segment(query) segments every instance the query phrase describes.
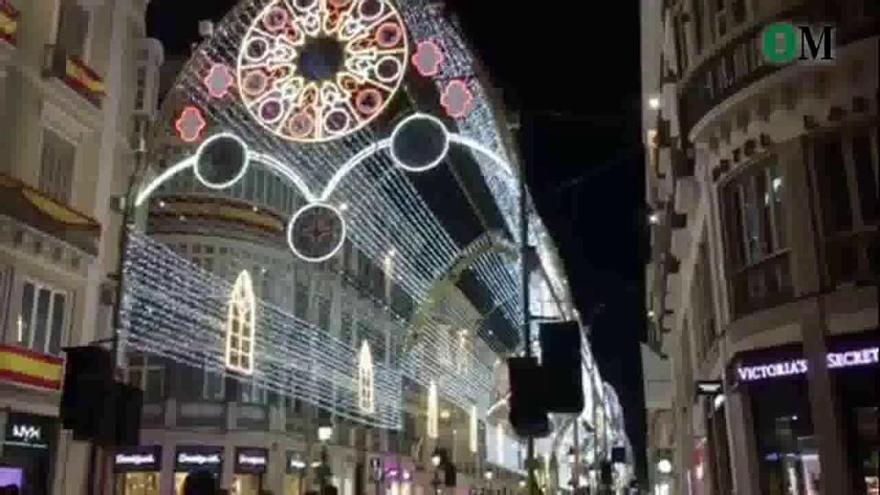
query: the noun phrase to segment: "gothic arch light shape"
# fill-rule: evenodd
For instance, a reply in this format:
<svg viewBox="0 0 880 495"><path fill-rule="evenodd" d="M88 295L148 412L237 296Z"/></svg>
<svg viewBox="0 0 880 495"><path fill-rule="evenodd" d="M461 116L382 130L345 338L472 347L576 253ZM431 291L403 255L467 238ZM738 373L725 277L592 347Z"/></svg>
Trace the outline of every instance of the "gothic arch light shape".
<svg viewBox="0 0 880 495"><path fill-rule="evenodd" d="M245 270L240 273L234 285L229 298L226 326L226 342L225 363L228 370L249 375L253 374L254 368L254 345L256 333L256 307L252 281L249 272Z"/></svg>
<svg viewBox="0 0 880 495"><path fill-rule="evenodd" d="M368 414L375 414L375 400L374 367L369 343L364 339L358 357L358 404L361 412Z"/></svg>
<svg viewBox="0 0 880 495"><path fill-rule="evenodd" d="M429 385L427 400L427 436L432 439L438 438L439 434L438 407L438 392L436 383L432 380Z"/></svg>

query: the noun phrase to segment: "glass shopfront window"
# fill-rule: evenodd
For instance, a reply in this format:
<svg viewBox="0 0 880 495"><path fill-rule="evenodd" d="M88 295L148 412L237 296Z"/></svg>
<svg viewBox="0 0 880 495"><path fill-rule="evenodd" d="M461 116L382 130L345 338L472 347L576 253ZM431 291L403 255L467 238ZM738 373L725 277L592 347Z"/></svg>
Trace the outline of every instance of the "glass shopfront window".
<svg viewBox="0 0 880 495"><path fill-rule="evenodd" d="M10 412L6 417L6 426L0 451L0 478L6 485L15 485L24 493L51 493L51 485L55 447L55 441L59 425L57 418Z"/></svg>
<svg viewBox="0 0 880 495"><path fill-rule="evenodd" d="M752 400L761 476L762 493L769 495L820 495L821 471L818 454L818 446L811 421L807 385L803 379L794 383L783 383L753 390Z"/></svg>
<svg viewBox="0 0 880 495"><path fill-rule="evenodd" d="M268 462L268 453L266 449L256 448L236 448L235 452L234 473L232 483L230 487L230 495L259 495L261 490L262 482L262 478L265 474Z"/></svg>
<svg viewBox="0 0 880 495"><path fill-rule="evenodd" d="M145 447L120 448L114 454L113 463L115 483L114 495L159 495L159 485L161 466L162 451L160 446L149 446Z"/></svg>
<svg viewBox="0 0 880 495"><path fill-rule="evenodd" d="M183 495L182 489L187 476L192 472L199 471L207 471L213 474L219 480L222 471L223 463L223 448L210 446L196 445L190 446L178 446L175 455L175 495Z"/></svg>

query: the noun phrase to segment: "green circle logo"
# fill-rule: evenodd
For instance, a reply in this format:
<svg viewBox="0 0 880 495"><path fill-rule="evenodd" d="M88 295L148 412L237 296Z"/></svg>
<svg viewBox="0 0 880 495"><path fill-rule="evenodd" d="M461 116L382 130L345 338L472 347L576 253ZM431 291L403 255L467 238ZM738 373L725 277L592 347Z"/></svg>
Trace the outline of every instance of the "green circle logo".
<svg viewBox="0 0 880 495"><path fill-rule="evenodd" d="M794 26L788 23L775 23L768 26L764 31L762 39L762 46L765 59L772 63L780 64L792 62L797 56L798 43L797 32Z"/></svg>

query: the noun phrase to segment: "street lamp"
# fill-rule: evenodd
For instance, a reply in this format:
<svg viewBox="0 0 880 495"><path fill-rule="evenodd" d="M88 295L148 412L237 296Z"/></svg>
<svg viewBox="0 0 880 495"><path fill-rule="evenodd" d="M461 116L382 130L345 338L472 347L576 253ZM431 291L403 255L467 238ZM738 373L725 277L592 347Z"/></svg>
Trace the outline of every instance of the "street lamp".
<svg viewBox="0 0 880 495"><path fill-rule="evenodd" d="M434 489L434 493L439 495L441 481L439 475L439 468L443 460L443 453L439 448L435 448L433 452L430 460L432 465L434 469L434 475L431 483Z"/></svg>
<svg viewBox="0 0 880 495"><path fill-rule="evenodd" d="M672 463L667 459L661 459L657 464L657 469L659 473L664 474L670 474L672 471Z"/></svg>
<svg viewBox="0 0 880 495"><path fill-rule="evenodd" d="M492 485L492 481L494 477L494 472L491 470L486 470L484 473L484 477L487 481L488 483L489 493L493 493Z"/></svg>
<svg viewBox="0 0 880 495"><path fill-rule="evenodd" d="M321 445L320 463L317 469L317 474L319 479L320 495L324 495L326 486L327 480L332 473L328 461L327 443L333 435L333 425L329 418L320 414L318 421L317 435Z"/></svg>

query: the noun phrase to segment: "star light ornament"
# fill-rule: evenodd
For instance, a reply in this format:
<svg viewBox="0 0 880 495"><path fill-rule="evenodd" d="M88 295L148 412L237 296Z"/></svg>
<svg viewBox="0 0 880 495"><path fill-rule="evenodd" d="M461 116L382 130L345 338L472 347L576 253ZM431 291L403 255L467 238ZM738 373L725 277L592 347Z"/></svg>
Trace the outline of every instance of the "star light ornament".
<svg viewBox="0 0 880 495"><path fill-rule="evenodd" d="M234 83L234 78L232 72L229 67L224 64L218 63L214 63L203 81L209 93L213 98L220 99L225 97Z"/></svg>
<svg viewBox="0 0 880 495"><path fill-rule="evenodd" d="M247 270L240 272L233 287L229 300L226 327L226 344L225 361L227 369L247 375L253 374L254 368L254 346L256 327L256 308L252 280Z"/></svg>
<svg viewBox="0 0 880 495"><path fill-rule="evenodd" d="M375 410L374 368L369 343L364 339L359 353L358 362L358 402L361 412L368 414L373 414Z"/></svg>
<svg viewBox="0 0 880 495"><path fill-rule="evenodd" d="M194 142L200 139L203 130L206 128L207 124L202 114L201 110L197 107L191 105L184 108L175 122L175 128L180 139L188 143Z"/></svg>
<svg viewBox="0 0 880 495"><path fill-rule="evenodd" d="M470 113L474 106L474 97L466 82L462 80L453 80L447 85L442 94L440 103L444 108L447 114L452 118L461 119L465 117Z"/></svg>

